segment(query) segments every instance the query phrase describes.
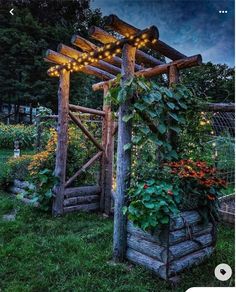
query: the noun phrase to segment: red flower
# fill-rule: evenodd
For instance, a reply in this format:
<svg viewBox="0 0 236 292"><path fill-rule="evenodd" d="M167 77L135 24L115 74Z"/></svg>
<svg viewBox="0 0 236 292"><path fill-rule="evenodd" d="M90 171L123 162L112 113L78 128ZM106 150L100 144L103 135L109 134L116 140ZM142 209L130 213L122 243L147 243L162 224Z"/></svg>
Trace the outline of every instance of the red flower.
<svg viewBox="0 0 236 292"><path fill-rule="evenodd" d="M169 190L167 191L168 195L171 195L172 197L173 193L171 190Z"/></svg>
<svg viewBox="0 0 236 292"><path fill-rule="evenodd" d="M148 185L146 183L143 188L146 189L148 188Z"/></svg>

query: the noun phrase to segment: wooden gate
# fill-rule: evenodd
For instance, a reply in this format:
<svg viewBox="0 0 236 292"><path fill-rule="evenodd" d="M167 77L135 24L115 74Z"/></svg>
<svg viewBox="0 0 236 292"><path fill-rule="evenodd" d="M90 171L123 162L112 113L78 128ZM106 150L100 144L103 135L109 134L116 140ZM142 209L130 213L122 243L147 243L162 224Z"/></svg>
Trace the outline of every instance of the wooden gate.
<svg viewBox="0 0 236 292"><path fill-rule="evenodd" d="M112 179L113 175L113 155L115 124L112 118L111 106L107 105L103 105L103 110L100 110L69 104L69 71L65 71L61 73L59 90L58 95L59 99L58 112L58 141L56 153L56 157L55 174L58 179L58 183L54 188L53 214L58 215L69 212L78 211L92 211L99 210L109 215L111 211ZM92 157L88 159L86 163L79 168L74 175L67 179L66 174L67 149L68 143L68 128L69 118L97 148L97 153ZM71 185L81 174L85 172L97 161L100 161L100 177L99 184L90 186L71 187ZM74 112L86 113L99 116L102 118L102 143L100 143L84 125L79 117Z"/></svg>

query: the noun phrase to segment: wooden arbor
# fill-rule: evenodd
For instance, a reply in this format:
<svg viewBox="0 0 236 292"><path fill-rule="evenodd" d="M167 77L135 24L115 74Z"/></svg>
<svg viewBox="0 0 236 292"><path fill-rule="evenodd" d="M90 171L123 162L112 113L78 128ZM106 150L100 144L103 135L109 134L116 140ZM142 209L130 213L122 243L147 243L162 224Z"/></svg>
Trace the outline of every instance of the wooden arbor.
<svg viewBox="0 0 236 292"><path fill-rule="evenodd" d="M78 35L72 36L72 44L80 49L75 49L62 44L58 45L58 52L48 50L46 54L46 60L58 64L48 69L48 74L53 77L60 76L60 82L58 94L59 102L58 133L58 142L55 172L60 179L59 183L55 188L55 197L53 209L53 214L63 214L63 203L68 192L68 181L65 182L67 137L68 119L69 116L82 130L85 134L89 137L82 125L69 110L76 109L86 112L96 111L95 110L69 105L69 73L78 71L97 76L104 81L93 85L93 90L103 90L105 95L108 89L115 81L116 75L122 73L122 83L132 76L142 76L150 78L159 74L167 74L169 78L169 84L179 82L179 70L194 66L201 65L202 61L201 55L197 55L188 57L168 45L159 39L159 34L158 30L155 26L142 30L140 30L124 22L114 15L111 15L107 18L106 25L122 36L119 39L100 28L92 26L89 30L90 37L95 39L99 45L91 42ZM131 141L131 132L132 126L130 122L126 123L122 120L123 116L129 113L129 108L130 100L119 106L118 131L117 164L117 188L114 197L115 204L114 225L114 260L121 261L125 258L126 242L126 219L122 212L122 208L126 203L126 193L129 186L129 181L131 161L131 151L124 151L124 145ZM102 159L102 179L100 187L100 208L104 211L109 214L112 189L112 156L114 125L111 116L111 108L109 104L104 104L103 111L99 111L104 118L104 122L103 141L101 146L97 145L99 152L93 159ZM168 63L164 63L139 49L146 47L157 52L172 60Z"/></svg>

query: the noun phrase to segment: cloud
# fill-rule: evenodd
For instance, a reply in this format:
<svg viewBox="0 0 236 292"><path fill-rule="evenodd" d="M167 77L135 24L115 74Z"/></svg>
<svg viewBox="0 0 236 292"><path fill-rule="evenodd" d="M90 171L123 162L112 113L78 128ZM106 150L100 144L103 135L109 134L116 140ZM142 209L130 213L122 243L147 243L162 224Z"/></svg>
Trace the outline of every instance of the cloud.
<svg viewBox="0 0 236 292"><path fill-rule="evenodd" d="M234 0L228 0L154 0L125 0L116 1L110 0L95 0L90 4L95 8L100 8L104 15L115 14L125 21L139 28L145 28L151 25L156 25L160 33L160 39L187 55L192 55L192 53L202 53L205 61L214 60L214 62L222 62L234 66ZM218 10L227 10L228 14L220 14Z"/></svg>

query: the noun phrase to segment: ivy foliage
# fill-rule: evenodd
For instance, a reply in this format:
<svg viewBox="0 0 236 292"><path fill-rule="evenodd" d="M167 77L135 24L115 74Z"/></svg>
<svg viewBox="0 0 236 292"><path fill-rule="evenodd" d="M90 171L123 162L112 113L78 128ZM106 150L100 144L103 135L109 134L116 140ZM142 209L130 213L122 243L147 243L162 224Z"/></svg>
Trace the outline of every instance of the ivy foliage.
<svg viewBox="0 0 236 292"><path fill-rule="evenodd" d="M128 80L121 86L120 84L110 89L106 98L108 99L116 105L124 103L127 99L132 99L131 106L128 114L123 117L123 122L128 122L132 120L134 125L133 130L132 143L124 145L124 150L128 150L134 145L140 146L148 140L152 141L158 148L158 153L160 160L168 160L179 159L176 151L170 143L167 138L168 133L171 131L179 134L186 125L186 114L190 106L192 107L194 103L194 96L191 90L190 90L181 84L174 84L170 87L160 86L152 81L148 81L143 78L136 77Z"/></svg>

